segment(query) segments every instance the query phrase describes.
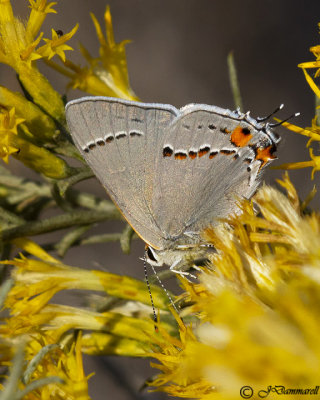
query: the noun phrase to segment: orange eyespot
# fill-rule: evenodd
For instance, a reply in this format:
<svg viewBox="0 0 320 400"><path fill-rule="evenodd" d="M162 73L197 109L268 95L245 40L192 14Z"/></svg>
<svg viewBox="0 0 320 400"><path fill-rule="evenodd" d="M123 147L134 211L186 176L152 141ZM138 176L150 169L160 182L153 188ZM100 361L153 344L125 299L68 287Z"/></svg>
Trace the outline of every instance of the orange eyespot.
<svg viewBox="0 0 320 400"><path fill-rule="evenodd" d="M275 150L275 146L274 145L270 145L270 146L263 148L257 148L256 150L256 154L255 159L262 161L260 169L261 168L269 161L276 158L277 157L272 154Z"/></svg>
<svg viewBox="0 0 320 400"><path fill-rule="evenodd" d="M175 159L183 160L187 158L187 155L184 153L178 152L180 153L175 153L174 158L175 156Z"/></svg>
<svg viewBox="0 0 320 400"><path fill-rule="evenodd" d="M218 153L218 151L212 151L209 156L210 159L214 158Z"/></svg>
<svg viewBox="0 0 320 400"><path fill-rule="evenodd" d="M237 126L233 131L230 139L231 143L238 147L245 147L252 137L252 134L251 134L249 129L248 128L244 128L240 126Z"/></svg>
<svg viewBox="0 0 320 400"><path fill-rule="evenodd" d="M207 145L206 147L200 148L198 152L199 157L201 157L208 153L210 150L210 149Z"/></svg>
<svg viewBox="0 0 320 400"><path fill-rule="evenodd" d="M195 151L189 151L189 156L191 159L195 159L197 156L197 152Z"/></svg>

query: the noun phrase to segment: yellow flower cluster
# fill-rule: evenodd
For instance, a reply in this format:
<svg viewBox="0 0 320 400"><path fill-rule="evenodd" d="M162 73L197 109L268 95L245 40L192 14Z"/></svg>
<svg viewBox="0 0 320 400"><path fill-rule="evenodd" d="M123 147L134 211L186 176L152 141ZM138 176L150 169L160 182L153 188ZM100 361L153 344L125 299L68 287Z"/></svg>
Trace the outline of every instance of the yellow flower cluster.
<svg viewBox="0 0 320 400"><path fill-rule="evenodd" d="M136 356L143 356L150 351L155 324L150 317L149 297L144 283L129 278L97 271L86 271L64 265L26 238L14 240L1 241L1 250L19 248L32 255L33 259L22 256L12 261L4 262L10 269L13 286L2 285L0 291L0 304L2 311L0 319L0 362L2 367L10 366L9 375L2 388L4 399L89 399L87 377L83 374L82 351L91 354L112 354ZM82 159L68 138L65 116L64 100L38 68L38 62L45 62L72 79L69 87L84 90L91 94L110 95L131 99L137 99L129 85L125 49L126 42L115 43L109 7L105 14L107 38L103 36L101 28L93 14L92 16L100 44L100 57L93 59L82 46L81 50L90 67L75 66L67 57L66 53L72 49L68 43L78 29L78 24L66 35L52 30L51 38L45 38L41 30L43 22L50 13L55 13L55 3L44 0L29 0L30 14L25 23L14 14L10 0L0 0L0 62L9 66L16 72L24 96L0 85L0 156L6 163L11 155L48 179L49 183L41 187L13 176L1 168L1 196L6 199L7 208L1 208L1 233L12 228L34 226L29 216L37 216L48 203L65 209L67 201L61 197L70 186L77 182L76 172L83 170L72 168L68 165L68 158ZM93 291L105 294L96 297L90 306L84 309L54 304L50 301L55 293L72 288ZM156 287L152 287L156 306L167 314L168 298ZM78 206L96 208L96 204L90 206L92 198L80 195ZM172 317L170 322L160 324L169 332L176 331ZM57 64L52 60L57 56L63 66ZM113 215L112 207L107 205L106 210ZM97 301L104 310L98 311ZM60 220L66 220L67 210ZM34 223L41 227L42 219ZM54 180L62 180L62 187ZM79 330L87 330L83 337ZM90 176L89 171L84 171L85 176Z"/></svg>
<svg viewBox="0 0 320 400"><path fill-rule="evenodd" d="M16 147L14 147L14 139L17 134L17 129L18 125L25 121L23 118L16 118L15 113L15 108L11 108L9 111L5 110L0 114L0 157L8 164L8 156L13 153L16 153L20 150Z"/></svg>
<svg viewBox="0 0 320 400"><path fill-rule="evenodd" d="M0 386L3 392L3 398L33 400L38 398L43 399L50 399L63 400L65 399L90 400L88 393L88 380L92 375L86 377L83 370L81 348L82 340L82 333L78 334L71 343L63 347L56 344L47 344L52 342L52 338L43 333L40 340L36 339L25 349L26 353L22 352L23 348L23 343L19 344L17 353L15 356L12 371L21 361L23 355L23 360L30 360L24 372L21 377L21 381L17 382L17 389L13 392L11 382L14 378L10 377L9 384Z"/></svg>
<svg viewBox="0 0 320 400"><path fill-rule="evenodd" d="M151 312L149 295L146 290L145 283L131 278L93 270L89 271L65 265L51 256L35 243L26 239L17 239L12 243L37 258L33 259L22 256L14 260L1 262L15 267L12 272L14 283L5 300L4 307L11 315L0 320L1 353L0 360L3 366L12 359L12 350L22 337L26 343L25 360L35 365L28 379L29 383L51 377L59 377L61 381L40 387L25 399L34 399L35 392L42 399L87 399L87 378L83 373L81 353L105 355L112 354L139 357L146 357L155 341L154 321L149 317ZM93 307L83 308L54 304L50 302L53 296L60 291L74 289L101 292L110 297L125 300L118 303L114 301L109 311L96 311ZM168 298L160 288L153 286L152 291L156 307L164 311L168 309ZM170 335L175 334L175 326L173 319L171 323L163 322L159 326ZM88 332L82 337L74 338L74 330L84 330ZM25 391L27 382L23 379L20 383L20 389ZM49 351L43 357L39 356L45 346ZM78 398L80 388L83 396ZM95 300L95 309L98 303L96 295Z"/></svg>
<svg viewBox="0 0 320 400"><path fill-rule="evenodd" d="M309 147L313 141L320 142L320 129L318 117L319 113L317 111L315 117L313 118L311 127L302 128L287 122L283 123L283 126L296 133L300 134L309 138L309 140L307 143L307 148L309 148L309 153L311 160L307 161L282 164L274 168L289 170L294 169L299 169L303 168L312 167L311 178L314 179L314 173L320 170L320 156L314 155L313 149ZM298 65L303 71L306 79L310 87L313 91L316 97L317 110L319 109L320 105L320 90L316 83L314 79L320 77L320 45L310 47L310 50L316 58L316 61L306 62L302 63ZM308 69L313 69L315 68L317 69L314 75L314 78L308 73ZM320 29L320 22L318 25Z"/></svg>
<svg viewBox="0 0 320 400"><path fill-rule="evenodd" d="M117 97L132 100L138 100L130 86L129 82L125 50L125 45L131 41L125 40L119 43L115 43L111 15L109 6L107 8L104 17L106 28L106 38L103 33L101 27L96 18L92 13L91 15L100 45L99 58L93 58L85 47L80 45L80 50L89 65L88 67L81 67L75 64L71 61L65 58L63 67L53 62L47 61L47 64L71 79L68 86L74 89L79 89L94 95Z"/></svg>
<svg viewBox="0 0 320 400"><path fill-rule="evenodd" d="M72 48L67 43L77 31L77 25L66 35L52 30L51 38L44 38L41 27L48 14L55 13L54 4L45 0L29 0L31 12L25 24L15 16L9 0L0 0L0 61L15 69L25 96L0 86L0 156L6 163L11 155L50 180L43 186L8 176L0 177L0 196L7 196L8 203L1 207L3 249L21 249L23 254L13 260L1 262L11 271L11 278L0 289L0 359L1 366L9 367L5 382L1 387L5 398L88 400L88 380L83 371L82 352L90 354L150 357L156 360L152 365L161 371L150 384L157 389L176 397L210 399L239 399L241 389L250 387L256 397L260 390L267 392L279 384L286 388L308 389L316 385L320 378L320 350L318 337L320 313L320 215L307 209L314 192L302 203L287 175L279 183L286 191L286 195L271 187L262 187L251 202L241 202L242 215L230 216L218 229L205 231L206 240L214 246L216 252L208 254L209 262L199 274L199 283L180 280L184 291L179 300L183 307L180 315L169 311L169 299L158 286L151 286L155 307L160 310L157 331L152 319L148 293L143 282L106 272L84 270L66 265L54 258L25 236L57 229L76 227L60 241L60 254L79 239L91 224L101 219L91 210L99 208L95 198L69 190L73 184L89 176L88 171L76 171L67 164L68 158L81 159L67 136L63 99L39 71L38 63L42 61L69 78L69 88L82 90L92 94L137 99L129 84L125 50L126 41L115 43L109 7L104 14L106 29L105 35L95 16L91 14L100 46L100 56L94 59L82 45L80 50L87 63L85 67L77 66L66 56ZM92 291L85 308L54 304L52 297L62 290ZM40 203L49 202L63 211L47 230L48 220L30 221ZM316 61L300 65L311 87L320 99L320 90L306 70L317 67L316 78L320 73L320 47L311 48ZM286 122L282 125L309 138L308 146L320 138L318 122L315 117L310 128L303 129ZM310 147L311 161L282 165L286 169L312 167L312 178L320 166L320 159ZM103 204L104 215L115 217L113 205ZM74 204L82 208L83 220L73 209ZM69 225L62 224L67 218ZM53 60L57 55L59 63Z"/></svg>
<svg viewBox="0 0 320 400"><path fill-rule="evenodd" d="M95 95L115 96L130 99L137 99L130 87L126 63L125 44L129 41L124 41L118 44L114 40L111 15L108 7L105 16L107 39L104 38L101 28L93 14L92 16L100 44L100 57L93 59L85 49L81 46L82 53L91 67L83 67L77 66L67 59L66 52L74 49L66 43L74 36L78 28L77 24L69 33L61 34L53 30L51 39L43 37L43 33L39 33L42 25L48 14L57 12L52 8L56 4L45 0L29 0L31 11L26 23L15 17L9 0L0 0L0 62L8 65L14 69L27 98L0 85L0 108L1 134L3 138L1 143L0 156L7 162L10 154L31 168L50 178L59 179L68 177L73 173L66 163L60 158L59 154L68 155L72 154L73 149L69 149L70 145L65 136L66 127L64 105L61 95L55 91L45 76L39 71L37 63L41 60L72 79L69 87L82 90ZM63 66L52 61L53 56L58 56ZM8 119L12 127L8 129Z"/></svg>
<svg viewBox="0 0 320 400"><path fill-rule="evenodd" d="M316 213L305 214L306 204L300 204L297 194L287 175L284 181L278 182L287 190L287 196L270 187L262 187L251 202L242 203L242 215L229 218L226 224L217 229L206 231L206 239L215 246L216 252L211 256L210 264L199 276L200 284L184 283L186 304L193 304L184 312L183 316L198 315L200 323L188 328L180 322L180 341L171 339L153 356L162 363L153 365L162 371L152 384L171 395L186 398L216 399L237 399L242 387L250 386L255 394L273 385L281 385L287 388L313 388L320 380L320 349L318 337L320 313L320 215ZM260 214L255 216L254 208L258 209Z"/></svg>
<svg viewBox="0 0 320 400"><path fill-rule="evenodd" d="M65 162L52 151L44 148L43 144L47 142L55 143L60 132L57 125L65 123L64 104L60 95L56 92L48 81L38 70L36 60L51 57L56 54L63 58L63 51L68 49L64 43L75 33L76 27L72 32L58 39L47 40L45 45L37 47L42 38L43 34L38 34L46 15L54 11L52 7L54 3L47 4L46 0L40 0L30 1L31 12L27 23L23 24L20 19L14 16L10 1L2 0L0 4L0 62L7 64L14 69L24 90L28 95L29 99L0 85L0 107L1 131L3 139L1 149L1 156L7 163L9 154L11 154L28 166L51 178L65 178L71 173ZM9 118L13 129L7 128Z"/></svg>

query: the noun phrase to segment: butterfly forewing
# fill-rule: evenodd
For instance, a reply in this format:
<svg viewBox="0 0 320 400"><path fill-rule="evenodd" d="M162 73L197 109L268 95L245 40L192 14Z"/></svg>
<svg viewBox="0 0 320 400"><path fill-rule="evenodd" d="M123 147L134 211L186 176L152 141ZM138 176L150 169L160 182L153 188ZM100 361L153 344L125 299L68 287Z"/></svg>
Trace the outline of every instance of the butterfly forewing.
<svg viewBox="0 0 320 400"><path fill-rule="evenodd" d="M156 248L162 247L162 233L157 225L152 208L153 185L155 170L156 149L164 130L176 115L177 111L173 106L128 102L116 99L94 97L92 98L85 98L71 102L67 106L67 121L74 141L83 156L95 174L107 190L112 199L120 209L127 220L140 236L149 244Z"/></svg>

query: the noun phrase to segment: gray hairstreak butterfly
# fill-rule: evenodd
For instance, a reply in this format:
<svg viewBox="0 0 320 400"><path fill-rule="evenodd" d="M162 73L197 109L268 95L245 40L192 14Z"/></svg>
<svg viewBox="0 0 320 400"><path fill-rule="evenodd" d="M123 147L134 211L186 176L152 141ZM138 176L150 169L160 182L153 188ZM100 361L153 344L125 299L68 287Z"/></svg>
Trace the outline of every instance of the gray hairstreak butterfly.
<svg viewBox="0 0 320 400"><path fill-rule="evenodd" d="M239 198L250 198L256 190L263 170L273 159L280 138L263 119L257 120L239 111L232 111L214 106L198 104L190 104L178 109L170 105L137 102L105 97L85 97L69 102L66 107L67 122L76 146L127 221L149 247L148 254L149 262L155 265L169 264L173 270L186 255L201 254L203 242L201 233L206 227L214 225L221 219L236 211Z"/></svg>

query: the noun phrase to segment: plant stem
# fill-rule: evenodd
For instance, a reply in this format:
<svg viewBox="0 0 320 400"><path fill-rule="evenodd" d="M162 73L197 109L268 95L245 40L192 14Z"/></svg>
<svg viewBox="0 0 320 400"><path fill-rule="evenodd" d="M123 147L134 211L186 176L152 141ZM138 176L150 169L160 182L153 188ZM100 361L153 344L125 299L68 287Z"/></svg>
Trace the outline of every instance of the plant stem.
<svg viewBox="0 0 320 400"><path fill-rule="evenodd" d="M237 72L234 59L233 53L232 51L228 54L227 61L229 73L229 79L233 96L234 100L235 108L240 108L238 109L243 110L242 98L241 97L239 82L237 76Z"/></svg>
<svg viewBox="0 0 320 400"><path fill-rule="evenodd" d="M121 215L115 207L113 212L107 211L102 211L84 210L76 211L67 214L63 214L49 218L40 221L30 222L0 231L0 236L3 241L7 241L16 238L28 236L33 236L71 227L90 224L107 220L122 219Z"/></svg>

